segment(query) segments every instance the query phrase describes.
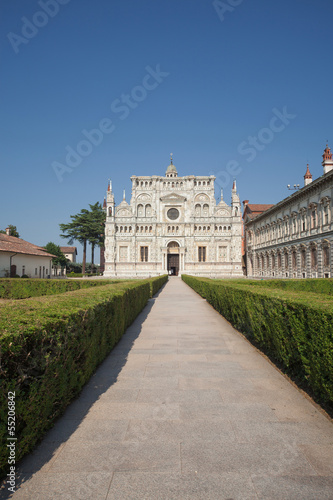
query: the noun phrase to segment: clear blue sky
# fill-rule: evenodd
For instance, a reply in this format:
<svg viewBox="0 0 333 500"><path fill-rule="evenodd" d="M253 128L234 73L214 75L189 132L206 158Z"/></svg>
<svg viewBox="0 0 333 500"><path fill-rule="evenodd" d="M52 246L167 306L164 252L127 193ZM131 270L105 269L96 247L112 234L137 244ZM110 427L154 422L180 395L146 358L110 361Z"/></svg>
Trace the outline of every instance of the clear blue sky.
<svg viewBox="0 0 333 500"><path fill-rule="evenodd" d="M275 203L289 194L285 184L302 183L307 161L315 178L322 175L321 156L327 140L333 146L332 84L333 80L332 59L333 1L326 0L227 0L218 7L211 0L98 0L13 0L1 3L1 149L0 229L10 224L16 225L22 238L39 245L52 241L65 246L67 242L59 237L59 223L69 222L70 216L98 201L103 201L108 180L112 179L117 204L121 201L124 188L130 202L131 175L164 175L172 151L179 175L217 175L216 196L223 184L226 202L230 202L231 182L235 176L241 200L248 199L253 203ZM78 149L87 156L80 156L75 169L66 161L67 147ZM87 139L82 131L95 129L102 124L105 131L93 136L95 146L80 142ZM151 76L159 65L160 76ZM68 170L59 174L59 164ZM273 118L284 111L284 119ZM81 260L81 246L76 242Z"/></svg>

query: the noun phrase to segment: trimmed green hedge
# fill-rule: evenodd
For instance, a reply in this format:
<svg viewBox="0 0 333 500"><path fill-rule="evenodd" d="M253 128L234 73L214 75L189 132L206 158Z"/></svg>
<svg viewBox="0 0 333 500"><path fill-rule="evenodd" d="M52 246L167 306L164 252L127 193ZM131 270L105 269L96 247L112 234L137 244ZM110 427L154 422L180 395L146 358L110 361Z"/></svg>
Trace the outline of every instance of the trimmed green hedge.
<svg viewBox="0 0 333 500"><path fill-rule="evenodd" d="M150 284L151 296L152 298L159 290L168 280L168 275L164 275L154 278L152 278L149 280Z"/></svg>
<svg viewBox="0 0 333 500"><path fill-rule="evenodd" d="M25 279L15 280L8 278L0 279L0 298L13 299L22 299L47 295L53 295L81 289L99 286L104 286L104 285L118 282L118 280L68 280L64 279L58 280L36 279Z"/></svg>
<svg viewBox="0 0 333 500"><path fill-rule="evenodd" d="M0 348L1 360L0 371L1 381L0 428L0 472L5 475L8 471L6 441L7 435L7 397L9 391L16 391L16 430L17 444L16 455L17 461L28 453L64 410L70 401L77 395L99 365L119 340L127 328L145 306L153 291L163 284L164 277L128 283L124 282L50 296L27 299L23 301L12 301L1 306L0 332Z"/></svg>
<svg viewBox="0 0 333 500"><path fill-rule="evenodd" d="M266 288L262 285L257 287L249 286L246 282L218 281L182 275L182 279L203 297L237 329L283 366L287 373L296 377L299 382L311 389L321 403L333 409L333 301L331 297L324 297L320 294L298 292Z"/></svg>
<svg viewBox="0 0 333 500"><path fill-rule="evenodd" d="M310 292L329 295L333 295L333 279L320 279L291 279L285 280L281 279L267 280L245 280L245 283L252 286L259 286L267 288L278 288L284 290Z"/></svg>

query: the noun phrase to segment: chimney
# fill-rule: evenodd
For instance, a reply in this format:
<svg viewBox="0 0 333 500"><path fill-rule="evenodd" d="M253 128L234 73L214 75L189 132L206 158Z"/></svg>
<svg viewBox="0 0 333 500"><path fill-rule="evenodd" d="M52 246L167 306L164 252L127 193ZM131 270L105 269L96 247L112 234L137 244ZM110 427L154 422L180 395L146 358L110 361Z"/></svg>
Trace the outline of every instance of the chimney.
<svg viewBox="0 0 333 500"><path fill-rule="evenodd" d="M249 200L245 200L242 202L244 207L245 209L245 207L249 202Z"/></svg>
<svg viewBox="0 0 333 500"><path fill-rule="evenodd" d="M9 237L10 233L10 229L8 226L6 229L6 235L8 235Z"/></svg>

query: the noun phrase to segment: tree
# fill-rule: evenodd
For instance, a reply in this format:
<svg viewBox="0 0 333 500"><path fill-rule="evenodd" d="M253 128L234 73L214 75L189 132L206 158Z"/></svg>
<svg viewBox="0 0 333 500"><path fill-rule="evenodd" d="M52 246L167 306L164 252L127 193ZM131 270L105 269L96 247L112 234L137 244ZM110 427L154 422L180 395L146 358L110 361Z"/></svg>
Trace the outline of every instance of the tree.
<svg viewBox="0 0 333 500"><path fill-rule="evenodd" d="M17 227L13 225L8 225L9 231L9 235L15 237L19 238L20 236L17 230ZM6 234L6 231L4 230L0 230L0 233L5 234Z"/></svg>
<svg viewBox="0 0 333 500"><path fill-rule="evenodd" d="M101 204L98 202L93 205L89 204L90 210L90 217L91 221L90 225L91 235L89 239L91 246L91 252L92 250L91 259L91 265L93 271L94 261L94 250L96 245L102 246L104 242L104 228L106 216L105 212L103 209Z"/></svg>
<svg viewBox="0 0 333 500"><path fill-rule="evenodd" d="M56 257L52 258L52 264L56 266L60 266L62 267L66 266L67 260L67 259L61 250L59 246L52 242L48 242L43 248L49 253L56 256Z"/></svg>
<svg viewBox="0 0 333 500"><path fill-rule="evenodd" d="M86 251L87 241L92 245L92 267L94 263L94 249L96 245L103 246L104 238L104 227L106 215L100 203L98 202L93 205L89 204L90 210L82 209L80 213L75 215L71 215L72 222L65 224L60 224L60 228L62 232L61 237L68 239L68 243L72 244L75 239L83 245L83 252L82 273L85 274L86 268Z"/></svg>
<svg viewBox="0 0 333 500"><path fill-rule="evenodd" d="M75 215L71 215L72 222L65 224L59 224L60 228L62 232L61 237L67 239L69 244L73 244L73 241L76 240L80 242L83 246L83 254L82 273L85 274L86 260L86 250L87 242L91 235L90 226L91 222L88 209L82 209L80 213Z"/></svg>

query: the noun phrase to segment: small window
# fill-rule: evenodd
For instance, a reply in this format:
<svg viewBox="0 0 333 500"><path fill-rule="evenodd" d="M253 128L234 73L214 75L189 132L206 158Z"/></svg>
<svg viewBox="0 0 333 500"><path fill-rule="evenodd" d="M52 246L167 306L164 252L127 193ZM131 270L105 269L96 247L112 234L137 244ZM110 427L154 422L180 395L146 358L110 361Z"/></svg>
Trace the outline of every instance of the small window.
<svg viewBox="0 0 333 500"><path fill-rule="evenodd" d="M199 262L206 262L206 247L202 246L201 246L199 247L198 248L198 258Z"/></svg>
<svg viewBox="0 0 333 500"><path fill-rule="evenodd" d="M281 268L282 266L282 261L281 254L278 254L278 268Z"/></svg>
<svg viewBox="0 0 333 500"><path fill-rule="evenodd" d="M288 255L287 252L284 256L285 264L285 268L288 268L289 264Z"/></svg>
<svg viewBox="0 0 333 500"><path fill-rule="evenodd" d="M203 214L204 216L208 216L209 214L209 206L208 204L204 204L203 207Z"/></svg>
<svg viewBox="0 0 333 500"><path fill-rule="evenodd" d="M38 268L35 268L35 275L39 274L38 273Z"/></svg>
<svg viewBox="0 0 333 500"><path fill-rule="evenodd" d="M315 228L316 226L316 214L315 210L313 210L311 216L311 224L312 228Z"/></svg>
<svg viewBox="0 0 333 500"><path fill-rule="evenodd" d="M324 266L329 266L329 247L324 247L323 250L323 262Z"/></svg>
<svg viewBox="0 0 333 500"><path fill-rule="evenodd" d="M200 204L196 204L195 207L195 216L200 217L201 215L201 206Z"/></svg>
<svg viewBox="0 0 333 500"><path fill-rule="evenodd" d="M311 263L312 267L315 267L317 264L317 253L316 248L312 248L311 251Z"/></svg>
<svg viewBox="0 0 333 500"><path fill-rule="evenodd" d="M324 225L328 224L329 220L328 207L327 205L325 206L324 207Z"/></svg>
<svg viewBox="0 0 333 500"><path fill-rule="evenodd" d="M140 258L141 262L148 262L148 246L141 246L140 249Z"/></svg>
<svg viewBox="0 0 333 500"><path fill-rule="evenodd" d="M295 269L297 268L297 255L295 251L293 251L292 254L292 268Z"/></svg>

